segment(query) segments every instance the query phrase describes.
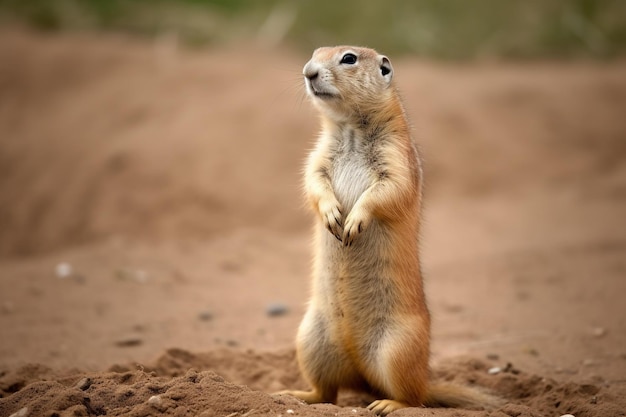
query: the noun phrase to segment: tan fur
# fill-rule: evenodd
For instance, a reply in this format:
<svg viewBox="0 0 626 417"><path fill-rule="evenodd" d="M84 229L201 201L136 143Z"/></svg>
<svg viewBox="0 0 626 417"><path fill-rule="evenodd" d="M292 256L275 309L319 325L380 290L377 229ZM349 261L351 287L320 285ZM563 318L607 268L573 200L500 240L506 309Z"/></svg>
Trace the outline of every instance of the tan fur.
<svg viewBox="0 0 626 417"><path fill-rule="evenodd" d="M315 256L311 302L298 331L297 348L300 369L313 388L311 392L287 391L309 403L335 402L339 388L367 390L384 398L371 404L369 408L382 415L403 407L450 402L458 392L461 406L469 399L480 400L487 398L464 387L444 386L439 390L429 385L430 316L425 300L418 253L422 183L421 162L397 91L392 81L393 72L389 60L372 49L342 46L317 49L303 70L308 92L321 115L322 129L317 145L308 159L305 174L305 194L319 220L315 233ZM341 63L347 53L356 56L356 63Z"/></svg>

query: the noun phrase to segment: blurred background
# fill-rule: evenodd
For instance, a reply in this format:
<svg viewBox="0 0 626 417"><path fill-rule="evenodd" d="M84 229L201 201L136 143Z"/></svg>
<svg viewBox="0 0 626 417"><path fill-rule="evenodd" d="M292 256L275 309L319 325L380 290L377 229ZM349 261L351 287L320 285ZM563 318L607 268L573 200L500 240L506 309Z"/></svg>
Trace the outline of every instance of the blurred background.
<svg viewBox="0 0 626 417"><path fill-rule="evenodd" d="M117 362L149 360L170 346L202 352L219 346L264 349L290 348L308 296L311 217L302 199L301 167L315 140L318 122L302 87L301 70L314 48L324 45L357 44L370 46L389 56L425 161L426 191L422 248L434 326L434 355L496 354L543 375L624 375L626 326L623 302L626 265L626 2L619 0L470 0L363 1L127 0L0 0L0 369L31 361L57 366L103 368Z"/></svg>
<svg viewBox="0 0 626 417"><path fill-rule="evenodd" d="M166 34L175 36L187 45L214 45L235 40L257 38L270 45L288 45L308 51L320 45L356 42L392 53L411 54L426 57L449 59L503 58L580 57L606 58L618 56L626 50L626 5L620 0L571 0L508 2L493 0L477 0L470 3L462 0L372 1L337 1L168 0L1 0L0 7L3 22L21 22L38 29L47 31L70 30L115 31L150 37Z"/></svg>

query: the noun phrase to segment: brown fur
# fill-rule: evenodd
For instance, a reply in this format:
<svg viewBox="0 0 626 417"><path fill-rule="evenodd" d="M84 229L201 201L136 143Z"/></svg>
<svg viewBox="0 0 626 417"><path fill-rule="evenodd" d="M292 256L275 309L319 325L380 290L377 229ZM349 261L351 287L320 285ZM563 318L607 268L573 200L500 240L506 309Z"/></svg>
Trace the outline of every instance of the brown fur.
<svg viewBox="0 0 626 417"><path fill-rule="evenodd" d="M397 91L392 81L393 72L389 60L372 49L343 46L317 49L303 70L308 92L322 116L322 132L306 166L305 191L312 208L320 220L315 233L315 256L311 302L298 332L297 349L301 371L314 388L311 392L287 391L309 403L335 402L339 388L368 390L385 398L371 404L369 408L382 415L403 407L448 402L458 394L461 404L474 405L467 400L488 401L489 397L462 387L440 386L439 390L429 385L430 317L424 294L418 251L422 181L421 162ZM346 53L356 55L356 63L341 63Z"/></svg>

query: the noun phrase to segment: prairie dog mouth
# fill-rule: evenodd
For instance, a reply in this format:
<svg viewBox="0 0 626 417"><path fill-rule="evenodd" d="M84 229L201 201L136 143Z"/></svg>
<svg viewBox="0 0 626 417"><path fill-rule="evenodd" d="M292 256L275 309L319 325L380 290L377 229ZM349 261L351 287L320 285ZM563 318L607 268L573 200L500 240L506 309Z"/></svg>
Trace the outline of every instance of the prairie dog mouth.
<svg viewBox="0 0 626 417"><path fill-rule="evenodd" d="M336 93L333 93L319 88L319 86L316 86L315 83L307 79L306 78L306 83L308 92L312 95L319 98L324 99L334 98L338 96Z"/></svg>
<svg viewBox="0 0 626 417"><path fill-rule="evenodd" d="M337 97L336 95L328 92L321 91L317 91L313 89L311 89L312 94L317 97L319 97L323 99L328 98L332 98Z"/></svg>

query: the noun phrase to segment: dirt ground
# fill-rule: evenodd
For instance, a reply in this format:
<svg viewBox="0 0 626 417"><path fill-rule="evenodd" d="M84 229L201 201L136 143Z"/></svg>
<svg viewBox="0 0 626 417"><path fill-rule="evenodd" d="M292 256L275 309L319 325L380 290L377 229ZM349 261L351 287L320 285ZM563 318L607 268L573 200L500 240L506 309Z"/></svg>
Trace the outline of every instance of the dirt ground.
<svg viewBox="0 0 626 417"><path fill-rule="evenodd" d="M188 50L166 37L152 42L111 35L76 34L46 35L8 28L0 30L0 416L134 416L369 415L367 394L344 393L338 405L307 406L291 398L269 396L275 390L306 386L296 367L293 339L306 305L309 282L311 220L300 191L302 161L314 140L318 122L303 93L300 71L309 54L266 50L253 44ZM405 408L395 416L626 416L626 72L626 61L445 64L390 57L425 158L426 202L422 242L427 294L433 315L433 374L438 378L487 387L509 402L497 411Z"/></svg>

